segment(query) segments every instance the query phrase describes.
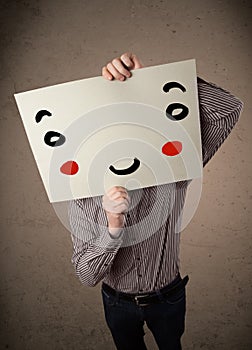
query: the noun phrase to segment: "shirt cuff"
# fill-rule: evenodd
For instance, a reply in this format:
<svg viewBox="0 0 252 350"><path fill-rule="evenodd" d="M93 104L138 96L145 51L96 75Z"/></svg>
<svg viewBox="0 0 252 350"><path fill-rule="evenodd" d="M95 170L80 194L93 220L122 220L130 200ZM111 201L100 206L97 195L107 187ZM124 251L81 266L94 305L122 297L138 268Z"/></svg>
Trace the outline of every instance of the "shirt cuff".
<svg viewBox="0 0 252 350"><path fill-rule="evenodd" d="M96 245L103 249L110 250L114 251L119 249L123 241L122 236L123 238L123 233L124 229L122 229L118 236L112 236L109 231L107 227L104 227L99 238L100 239L96 241Z"/></svg>

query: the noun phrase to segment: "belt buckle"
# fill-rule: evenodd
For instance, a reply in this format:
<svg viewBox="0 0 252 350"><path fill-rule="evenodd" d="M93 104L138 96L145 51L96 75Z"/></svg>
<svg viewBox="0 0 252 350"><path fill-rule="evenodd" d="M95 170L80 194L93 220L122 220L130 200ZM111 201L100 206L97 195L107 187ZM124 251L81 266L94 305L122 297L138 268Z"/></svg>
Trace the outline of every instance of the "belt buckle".
<svg viewBox="0 0 252 350"><path fill-rule="evenodd" d="M134 297L135 303L136 301L137 306L140 306L141 302L141 301L138 300L144 298L148 297L148 295L146 294L144 295L138 295ZM142 306L149 305L145 303L146 304L142 304Z"/></svg>

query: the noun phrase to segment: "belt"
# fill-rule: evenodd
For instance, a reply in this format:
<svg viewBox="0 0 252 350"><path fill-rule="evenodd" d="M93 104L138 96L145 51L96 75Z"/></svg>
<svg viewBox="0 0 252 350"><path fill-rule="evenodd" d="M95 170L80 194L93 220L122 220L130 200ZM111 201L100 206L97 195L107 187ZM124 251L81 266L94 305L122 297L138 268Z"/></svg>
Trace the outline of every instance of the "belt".
<svg viewBox="0 0 252 350"><path fill-rule="evenodd" d="M173 281L168 285L157 291L147 293L137 294L130 294L122 292L117 291L110 287L110 286L103 282L102 287L102 289L106 292L111 295L119 298L123 300L135 302L137 305L155 303L160 302L160 295L168 297L169 296L171 296L175 294L183 288L185 287L189 279L188 275L181 279L180 275Z"/></svg>

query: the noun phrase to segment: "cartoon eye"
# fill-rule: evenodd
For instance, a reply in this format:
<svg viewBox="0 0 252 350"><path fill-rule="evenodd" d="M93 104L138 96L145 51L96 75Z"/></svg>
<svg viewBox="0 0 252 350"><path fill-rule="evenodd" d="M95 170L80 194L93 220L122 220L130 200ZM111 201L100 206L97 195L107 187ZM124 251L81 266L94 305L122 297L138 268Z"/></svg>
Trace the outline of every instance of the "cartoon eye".
<svg viewBox="0 0 252 350"><path fill-rule="evenodd" d="M188 115L189 111L188 107L180 103L171 103L166 109L166 115L170 120L175 121L183 120ZM163 86L163 90L165 93L169 93L171 89L178 89L182 91L183 93L186 92L186 88L183 85L178 82L171 81L173 82L168 82Z"/></svg>
<svg viewBox="0 0 252 350"><path fill-rule="evenodd" d="M44 140L47 145L51 147L56 147L60 146L64 144L66 140L65 136L58 132L54 131L48 131L44 137Z"/></svg>
<svg viewBox="0 0 252 350"><path fill-rule="evenodd" d="M36 122L39 123L42 119L44 116L48 116L48 117L52 116L52 113L47 110L41 110L38 112L37 113L35 117Z"/></svg>
<svg viewBox="0 0 252 350"><path fill-rule="evenodd" d="M171 103L166 109L166 115L170 120L175 121L183 120L188 115L189 111L188 107L185 106L185 105L178 103ZM177 113L175 112L179 110L181 112Z"/></svg>

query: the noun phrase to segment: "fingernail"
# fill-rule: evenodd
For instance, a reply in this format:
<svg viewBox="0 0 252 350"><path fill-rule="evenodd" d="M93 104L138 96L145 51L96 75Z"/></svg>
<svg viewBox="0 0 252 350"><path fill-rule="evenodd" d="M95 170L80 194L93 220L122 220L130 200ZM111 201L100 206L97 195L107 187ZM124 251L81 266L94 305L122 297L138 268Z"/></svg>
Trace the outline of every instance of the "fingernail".
<svg viewBox="0 0 252 350"><path fill-rule="evenodd" d="M120 81L124 81L124 79L126 78L122 77L121 76Z"/></svg>

